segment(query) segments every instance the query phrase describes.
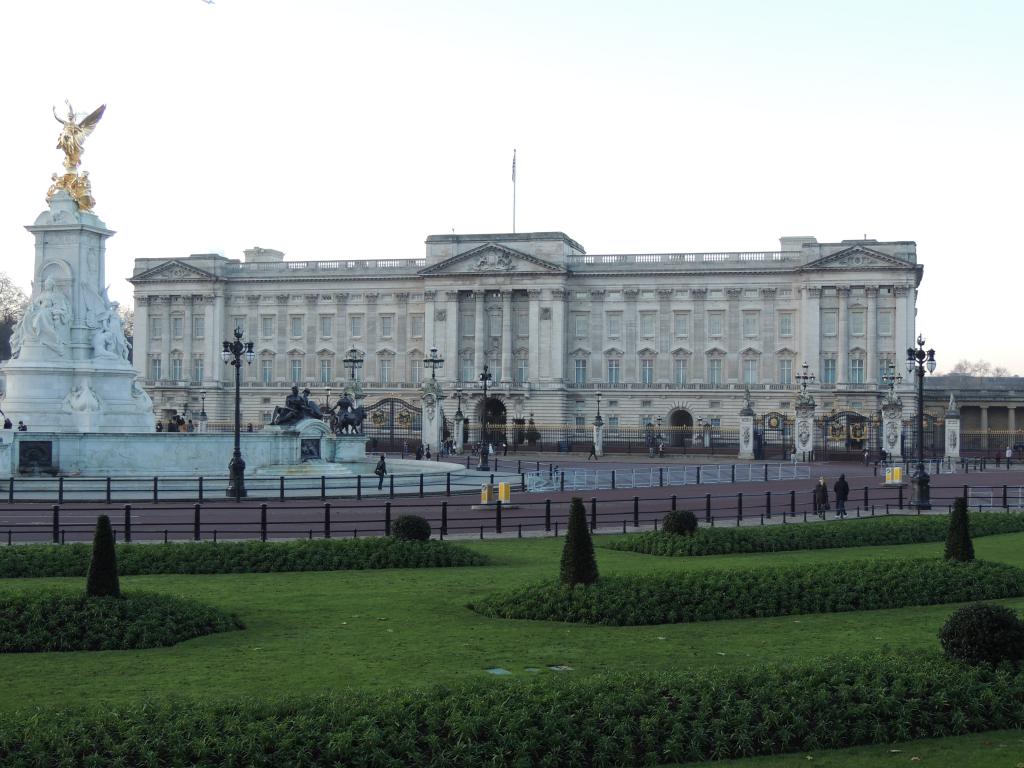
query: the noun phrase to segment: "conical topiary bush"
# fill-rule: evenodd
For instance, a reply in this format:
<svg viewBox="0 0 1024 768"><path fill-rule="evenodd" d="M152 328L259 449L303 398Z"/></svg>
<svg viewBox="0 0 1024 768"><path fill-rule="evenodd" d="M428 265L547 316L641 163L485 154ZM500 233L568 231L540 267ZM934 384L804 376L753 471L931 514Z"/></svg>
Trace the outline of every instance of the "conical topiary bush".
<svg viewBox="0 0 1024 768"><path fill-rule="evenodd" d="M567 585L590 584L597 580L598 573L593 544L587 524L584 505L581 498L572 498L568 528L560 565L560 580Z"/></svg>
<svg viewBox="0 0 1024 768"><path fill-rule="evenodd" d="M88 597L120 597L120 592L114 539L109 517L105 515L99 515L97 522L93 544L92 555L87 577L86 592Z"/></svg>
<svg viewBox="0 0 1024 768"><path fill-rule="evenodd" d="M950 517L945 549L945 558L965 562L974 560L973 544L970 536L967 500L963 497L957 497L955 501Z"/></svg>

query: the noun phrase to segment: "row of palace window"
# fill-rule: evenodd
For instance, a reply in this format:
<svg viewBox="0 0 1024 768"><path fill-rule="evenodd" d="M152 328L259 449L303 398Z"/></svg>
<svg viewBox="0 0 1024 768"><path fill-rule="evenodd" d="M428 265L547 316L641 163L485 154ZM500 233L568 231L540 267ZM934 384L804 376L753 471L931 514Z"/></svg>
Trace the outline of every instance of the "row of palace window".
<svg viewBox="0 0 1024 768"><path fill-rule="evenodd" d="M743 385L760 385L760 359L744 357L741 361ZM724 385L722 357L707 357L705 384L712 386ZM683 386L689 383L689 358L680 357L672 359L672 384ZM849 383L862 384L866 382L866 360L859 356L851 356L849 363ZM377 383L385 384L394 382L394 358L382 356L377 359ZM793 385L794 361L788 357L777 360L777 384L788 386ZM837 359L831 356L822 358L819 380L822 384L835 384L837 380ZM270 385L276 381L273 357L261 357L258 362L258 378L263 384ZM336 379L335 357L319 357L319 383L328 384ZM617 384L622 382L621 358L605 359L605 383ZM464 382L477 381L479 373L472 355L460 359L460 380ZM648 385L655 384L655 359L646 357L640 360L639 382ZM573 380L577 385L590 382L587 358L573 359ZM183 382L184 356L171 354L167 379ZM514 360L513 381L523 385L529 378L528 358L519 357ZM289 380L304 381L304 358L292 356L288 360ZM202 355L193 355L188 380L198 383L204 379L204 359ZM409 382L416 384L422 382L423 372L422 359L411 356L408 362ZM154 380L164 379L161 355L152 355L149 359L148 378ZM494 381L501 381L500 357L492 357L486 362ZM882 383L882 377L894 362L894 357L881 357L878 366L878 383Z"/></svg>
<svg viewBox="0 0 1024 768"><path fill-rule="evenodd" d="M395 324L396 316L392 314L382 314L377 316L377 333L380 338L392 338L395 333ZM306 319L305 315L289 315L287 329L289 338L301 338L305 335ZM361 314L347 315L349 338L363 338L365 331L365 316ZM259 319L260 338L272 338L276 337L277 315L262 315ZM336 319L334 315L319 315L318 321L319 338L333 338ZM424 314L409 314L409 335L413 338L422 338L424 334ZM170 316L170 330L172 338L182 338L184 327L184 316ZM192 317L192 336L198 339L205 338L205 317L197 315ZM150 339L163 338L163 317L152 317L150 321ZM232 317L233 328L239 328L246 334L246 316Z"/></svg>

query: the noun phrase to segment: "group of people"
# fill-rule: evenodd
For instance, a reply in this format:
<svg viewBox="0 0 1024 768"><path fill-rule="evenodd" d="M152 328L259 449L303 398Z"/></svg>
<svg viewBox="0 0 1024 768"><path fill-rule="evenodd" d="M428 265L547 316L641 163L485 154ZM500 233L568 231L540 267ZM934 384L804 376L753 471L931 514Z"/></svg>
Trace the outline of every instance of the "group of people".
<svg viewBox="0 0 1024 768"><path fill-rule="evenodd" d="M156 422L156 432L191 433L197 431L196 427L192 419L185 419L182 415L178 414L168 419L166 428L161 420Z"/></svg>
<svg viewBox="0 0 1024 768"><path fill-rule="evenodd" d="M825 478L821 476L813 491L814 512L824 519L825 513L830 510L829 491ZM840 474L839 479L835 482L833 489L836 505L836 516L841 518L846 516L846 503L849 497L850 488L844 474Z"/></svg>
<svg viewBox="0 0 1024 768"><path fill-rule="evenodd" d="M4 419L3 425L3 429L8 430L14 429L14 425L11 419L0 411L0 415L3 415ZM22 421L18 421L17 431L24 432L28 431L28 426Z"/></svg>

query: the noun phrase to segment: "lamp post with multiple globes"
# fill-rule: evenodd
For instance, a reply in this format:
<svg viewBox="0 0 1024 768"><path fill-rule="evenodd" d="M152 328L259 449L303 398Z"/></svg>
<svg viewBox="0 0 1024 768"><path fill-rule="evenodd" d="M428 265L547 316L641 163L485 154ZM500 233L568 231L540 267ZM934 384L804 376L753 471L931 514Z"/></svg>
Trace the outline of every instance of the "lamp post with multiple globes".
<svg viewBox="0 0 1024 768"><path fill-rule="evenodd" d="M935 353L934 349L924 350L925 340L919 333L915 347L907 348L906 368L909 373L917 377L916 449L917 461L912 478L912 494L911 505L921 509L930 509L930 478L924 466L923 426L924 380L925 372L934 373L936 366Z"/></svg>
<svg viewBox="0 0 1024 768"><path fill-rule="evenodd" d="M221 355L225 364L230 364L235 367L235 402L234 425L234 448L233 455L228 467L229 471L229 481L227 491L227 496L239 500L246 495L244 480L245 463L242 457L240 449L240 375L243 358L247 364L251 364L255 356L253 342L242 342L243 332L237 327L234 331L234 341L224 341Z"/></svg>

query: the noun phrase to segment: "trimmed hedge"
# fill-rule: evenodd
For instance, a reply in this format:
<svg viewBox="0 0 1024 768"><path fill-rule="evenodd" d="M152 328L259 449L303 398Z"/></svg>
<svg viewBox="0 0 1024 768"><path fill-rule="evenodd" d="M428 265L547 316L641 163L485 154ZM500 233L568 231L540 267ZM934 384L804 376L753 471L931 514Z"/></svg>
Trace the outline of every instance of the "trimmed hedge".
<svg viewBox="0 0 1024 768"><path fill-rule="evenodd" d="M264 702L217 703L181 701L76 710L0 712L0 754L9 768L52 765L194 766L396 766L475 768L479 766L634 766L840 748L1024 726L1024 678L1008 667L967 666L932 656L830 658L802 664L689 673L564 679L484 681L412 691L348 692Z"/></svg>
<svg viewBox="0 0 1024 768"><path fill-rule="evenodd" d="M26 652L141 649L172 645L195 637L245 628L238 617L186 598L154 593L133 593L119 597L88 597L82 594L55 592L37 592L29 594L0 595L0 652Z"/></svg>
<svg viewBox="0 0 1024 768"><path fill-rule="evenodd" d="M119 573L123 575L166 574L194 574L311 571L470 566L487 564L487 557L465 548L440 541L403 541L386 537L380 538L271 542L250 541L242 542L155 544L118 544L116 554ZM89 566L91 547L85 544L47 545L0 547L0 578L25 577L85 576Z"/></svg>
<svg viewBox="0 0 1024 768"><path fill-rule="evenodd" d="M693 556L905 544L946 541L949 528L949 517L929 516L883 517L852 519L809 525L800 524L751 527L700 527L693 536L681 536L657 532L635 534L619 540L606 542L601 545L612 549L667 556ZM1024 531L1024 513L976 512L969 515L971 535L975 537Z"/></svg>
<svg viewBox="0 0 1024 768"><path fill-rule="evenodd" d="M771 568L720 570L605 578L586 588L569 589L558 583L544 583L488 596L470 607L483 614L498 618L564 621L618 626L659 624L882 609L1024 596L1024 569L1002 564L980 561L965 563L935 559L850 561Z"/></svg>
<svg viewBox="0 0 1024 768"><path fill-rule="evenodd" d="M402 515L397 518L392 525L392 536L397 539L407 541L426 541L430 539L431 535L431 527L429 522L425 518L415 515Z"/></svg>
<svg viewBox="0 0 1024 768"><path fill-rule="evenodd" d="M1015 611L1007 606L982 603L959 607L945 622L938 635L945 654L952 659L958 659L972 664L985 663L996 664L1005 661L1019 662L1024 656L1024 623Z"/></svg>

